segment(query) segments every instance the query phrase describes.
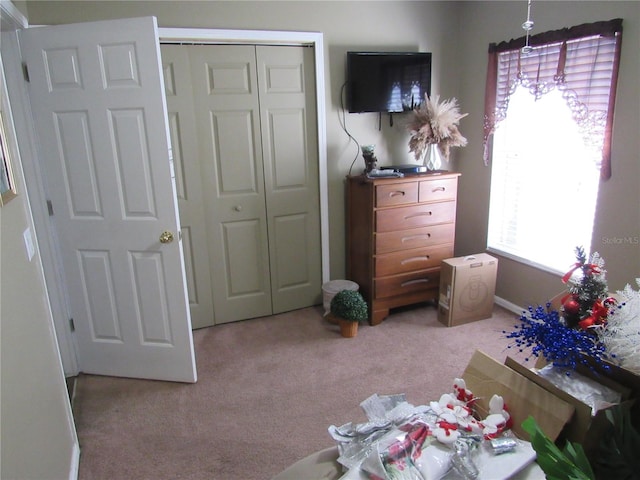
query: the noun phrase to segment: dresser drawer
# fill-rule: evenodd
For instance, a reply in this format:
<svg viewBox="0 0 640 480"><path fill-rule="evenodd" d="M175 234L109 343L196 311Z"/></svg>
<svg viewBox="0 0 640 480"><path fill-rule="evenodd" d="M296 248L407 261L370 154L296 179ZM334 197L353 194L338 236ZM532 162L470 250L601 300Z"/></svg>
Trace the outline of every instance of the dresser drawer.
<svg viewBox="0 0 640 480"><path fill-rule="evenodd" d="M440 268L431 270L415 272L387 277L377 278L374 281L374 294L376 299L391 297L435 288L439 288L439 280Z"/></svg>
<svg viewBox="0 0 640 480"><path fill-rule="evenodd" d="M455 224L449 223L398 231L379 233L375 233L375 254L381 254L403 250L424 247L428 247L442 244L453 243L455 232Z"/></svg>
<svg viewBox="0 0 640 480"><path fill-rule="evenodd" d="M443 260L453 257L454 248L453 243L438 246L407 250L381 255L375 256L375 264L374 275L378 277L408 272L427 269L440 266Z"/></svg>
<svg viewBox="0 0 640 480"><path fill-rule="evenodd" d="M455 201L449 201L430 204L424 204L380 210L376 210L376 232L383 232L406 229L436 224L454 222L456 213L456 205Z"/></svg>
<svg viewBox="0 0 640 480"><path fill-rule="evenodd" d="M406 182L408 183L387 184L377 185L375 188L375 203L376 207L384 207L391 206L414 203L418 203L418 190L419 192L418 182Z"/></svg>
<svg viewBox="0 0 640 480"><path fill-rule="evenodd" d="M420 202L448 200L455 200L457 196L457 187L458 183L457 178L451 178L447 179L443 179L425 180L420 182L418 200Z"/></svg>

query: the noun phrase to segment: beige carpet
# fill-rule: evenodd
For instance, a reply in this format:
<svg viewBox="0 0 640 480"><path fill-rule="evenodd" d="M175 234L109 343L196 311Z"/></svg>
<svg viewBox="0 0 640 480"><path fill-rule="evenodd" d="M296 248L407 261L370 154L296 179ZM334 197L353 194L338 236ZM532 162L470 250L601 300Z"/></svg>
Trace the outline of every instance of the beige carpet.
<svg viewBox="0 0 640 480"><path fill-rule="evenodd" d="M452 328L437 323L435 306L423 305L396 312L378 326L361 325L357 337L350 339L341 338L337 327L326 322L319 306L279 315L207 328L194 332L199 382L193 385L81 375L77 381L74 411L81 449L80 480L177 479L239 480L269 479L292 463L313 452L333 445L326 427L366 419L358 404L372 394L406 393L409 401L418 404L438 399L441 393L450 391L453 378L462 374L475 349L481 349L501 362L507 354L515 356L501 332L517 323L517 315L497 307L492 318Z"/></svg>

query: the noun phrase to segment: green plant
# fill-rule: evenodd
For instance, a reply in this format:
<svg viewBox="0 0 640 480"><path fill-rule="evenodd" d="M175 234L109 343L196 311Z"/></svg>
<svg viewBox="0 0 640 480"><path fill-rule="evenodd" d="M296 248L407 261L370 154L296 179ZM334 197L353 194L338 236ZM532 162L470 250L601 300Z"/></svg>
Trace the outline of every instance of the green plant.
<svg viewBox="0 0 640 480"><path fill-rule="evenodd" d="M529 416L522 424L522 428L529 434L532 446L536 452L536 461L545 474L547 480L595 480L595 475L581 445L569 442L566 442L564 449L560 450L543 432L533 417Z"/></svg>
<svg viewBox="0 0 640 480"><path fill-rule="evenodd" d="M619 480L636 480L640 478L640 459L637 454L640 450L640 432L633 425L630 410L616 405L606 410L606 417L611 426L603 432L599 448L594 460L594 468L598 477Z"/></svg>
<svg viewBox="0 0 640 480"><path fill-rule="evenodd" d="M346 290L341 290L333 297L330 304L331 312L334 316L350 321L356 322L368 319L368 307L366 302L362 296L358 291Z"/></svg>

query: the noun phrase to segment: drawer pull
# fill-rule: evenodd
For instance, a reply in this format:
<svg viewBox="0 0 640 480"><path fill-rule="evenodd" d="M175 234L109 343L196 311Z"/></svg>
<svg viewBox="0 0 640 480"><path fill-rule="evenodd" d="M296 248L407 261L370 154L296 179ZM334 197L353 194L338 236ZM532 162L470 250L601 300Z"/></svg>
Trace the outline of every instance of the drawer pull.
<svg viewBox="0 0 640 480"><path fill-rule="evenodd" d="M403 218L406 220L416 217L427 216L431 216L433 215L432 211L426 211L422 212L419 212L408 215Z"/></svg>
<svg viewBox="0 0 640 480"><path fill-rule="evenodd" d="M392 192L391 192L387 195L391 198L397 196L402 196L406 195L406 192L402 191L394 191Z"/></svg>
<svg viewBox="0 0 640 480"><path fill-rule="evenodd" d="M421 279L417 279L408 281L401 284L401 287L404 287L422 283L427 283L429 282L429 278L425 278Z"/></svg>
<svg viewBox="0 0 640 480"><path fill-rule="evenodd" d="M433 189L432 188L432 192L436 192L440 191L444 192L445 191L445 187L443 186L439 186L441 187L437 187Z"/></svg>
<svg viewBox="0 0 640 480"><path fill-rule="evenodd" d="M429 239L431 236L430 232L425 234L419 234L402 237L401 241L404 242L402 243L421 239Z"/></svg>
<svg viewBox="0 0 640 480"><path fill-rule="evenodd" d="M429 260L429 255L425 255L423 256L418 256L405 259L401 261L401 265L404 265L413 262L418 262L422 261Z"/></svg>

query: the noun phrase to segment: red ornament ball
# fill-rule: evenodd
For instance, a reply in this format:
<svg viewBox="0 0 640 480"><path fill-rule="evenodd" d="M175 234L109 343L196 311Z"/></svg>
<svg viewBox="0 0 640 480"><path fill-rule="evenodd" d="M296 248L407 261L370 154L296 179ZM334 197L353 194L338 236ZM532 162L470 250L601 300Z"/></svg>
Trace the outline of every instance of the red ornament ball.
<svg viewBox="0 0 640 480"><path fill-rule="evenodd" d="M571 298L564 302L563 307L565 313L569 315L575 315L579 313L580 309L580 305L578 301L572 298Z"/></svg>

